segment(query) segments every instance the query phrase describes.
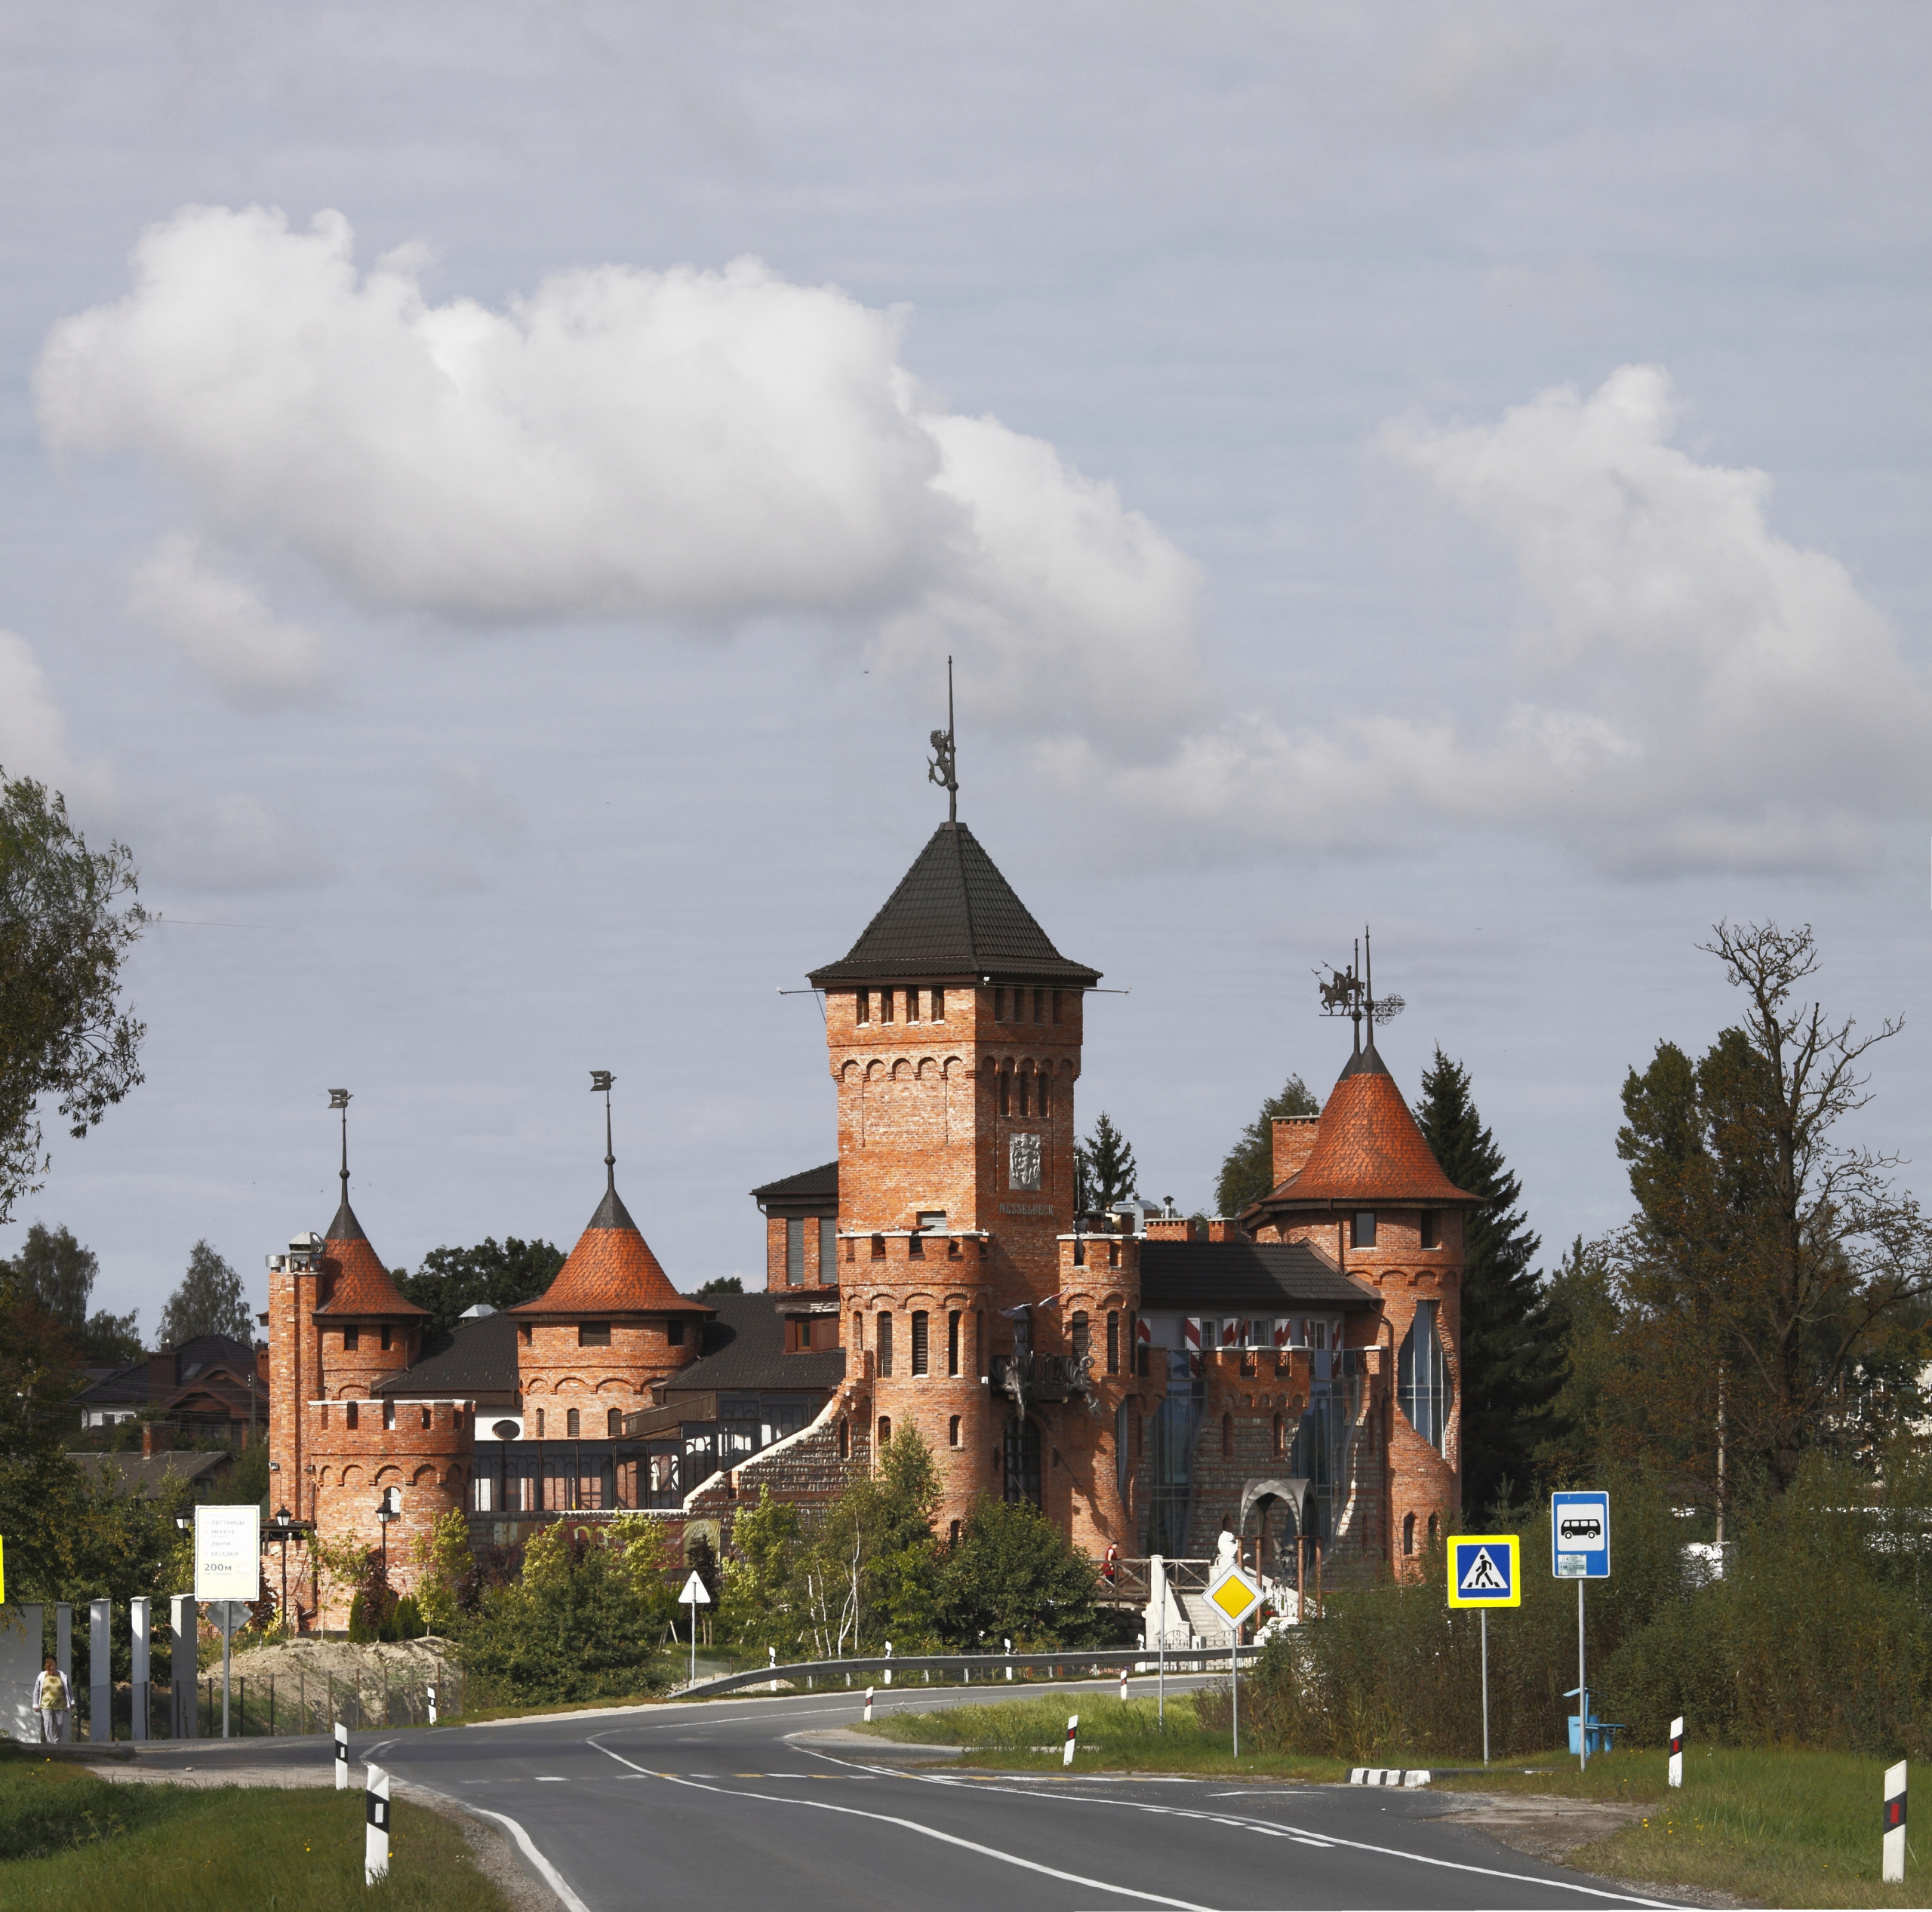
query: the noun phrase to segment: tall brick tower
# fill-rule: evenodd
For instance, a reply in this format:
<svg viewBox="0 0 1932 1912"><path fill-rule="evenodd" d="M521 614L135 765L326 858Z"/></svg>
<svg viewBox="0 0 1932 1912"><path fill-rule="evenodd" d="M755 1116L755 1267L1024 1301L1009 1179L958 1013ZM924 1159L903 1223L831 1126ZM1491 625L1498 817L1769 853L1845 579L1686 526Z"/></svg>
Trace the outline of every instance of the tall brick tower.
<svg viewBox="0 0 1932 1912"><path fill-rule="evenodd" d="M1074 1087L1081 1068L1083 997L1100 973L1062 957L966 825L943 823L847 955L810 976L825 995L829 1061L838 1099L838 1272L848 1376L870 1373L877 1436L915 1426L934 1456L942 1484L941 1537L983 1492L1034 1502L1085 1548L1128 1541L1112 1445L1119 1376L1078 1373L1078 1357L1101 1346L1106 1296L1063 1279L1063 1240L1074 1235ZM1113 1271L1112 1311L1134 1308Z"/></svg>

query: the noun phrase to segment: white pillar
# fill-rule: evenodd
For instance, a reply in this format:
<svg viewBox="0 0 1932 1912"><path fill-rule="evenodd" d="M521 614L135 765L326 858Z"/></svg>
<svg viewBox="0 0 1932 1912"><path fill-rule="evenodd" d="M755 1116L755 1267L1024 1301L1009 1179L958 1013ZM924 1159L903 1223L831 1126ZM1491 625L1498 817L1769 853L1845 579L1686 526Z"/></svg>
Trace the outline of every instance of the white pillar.
<svg viewBox="0 0 1932 1912"><path fill-rule="evenodd" d="M389 1866L390 1776L383 1769L372 1764L367 1769L365 1886L372 1886L387 1876Z"/></svg>
<svg viewBox="0 0 1932 1912"><path fill-rule="evenodd" d="M191 1595L177 1595L171 1600L171 1736L185 1740L198 1737L198 1620L197 1604Z"/></svg>
<svg viewBox="0 0 1932 1912"><path fill-rule="evenodd" d="M113 1691L111 1652L112 1603L108 1600L97 1600L90 1603L91 1718L89 1737L91 1742L106 1742L112 1740L112 1701Z"/></svg>
<svg viewBox="0 0 1932 1912"><path fill-rule="evenodd" d="M1881 1878L1885 1883L1903 1883L1906 1856L1906 1762L1900 1762L1888 1768L1884 1776Z"/></svg>
<svg viewBox="0 0 1932 1912"><path fill-rule="evenodd" d="M334 1739L335 1782L337 1791L347 1790L349 1784L349 1756L348 1731L346 1724L339 1719L334 1722L333 1729Z"/></svg>
<svg viewBox="0 0 1932 1912"><path fill-rule="evenodd" d="M145 1596L132 1599L130 1603L131 1706L131 1735L136 1742L149 1738L149 1709L151 1676L150 1652L151 1600Z"/></svg>
<svg viewBox="0 0 1932 1912"><path fill-rule="evenodd" d="M1683 1743L1684 1732L1684 1719L1681 1716L1671 1721L1668 1783L1672 1788L1681 1788L1683 1781Z"/></svg>
<svg viewBox="0 0 1932 1912"><path fill-rule="evenodd" d="M68 1709L66 1733L70 1737L73 1733L75 1717L77 1710L72 1676L72 1607L71 1603L62 1602L56 1604L56 1663L67 1698Z"/></svg>

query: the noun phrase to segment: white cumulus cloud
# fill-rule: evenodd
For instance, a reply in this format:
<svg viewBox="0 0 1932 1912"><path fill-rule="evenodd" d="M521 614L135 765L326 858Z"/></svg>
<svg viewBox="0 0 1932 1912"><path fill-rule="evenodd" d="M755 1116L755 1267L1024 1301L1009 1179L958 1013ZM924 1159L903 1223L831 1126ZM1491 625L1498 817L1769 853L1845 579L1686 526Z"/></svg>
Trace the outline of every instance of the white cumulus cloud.
<svg viewBox="0 0 1932 1912"><path fill-rule="evenodd" d="M68 748L66 721L31 644L12 632L0 629L0 767L10 777L29 776L63 790L71 789L79 773Z"/></svg>
<svg viewBox="0 0 1932 1912"><path fill-rule="evenodd" d="M249 584L211 564L198 540L183 533L164 538L136 570L129 604L135 614L183 650L232 701L245 707L270 707L300 700L316 690L321 679L321 644L315 633L275 618Z"/></svg>
<svg viewBox="0 0 1932 1912"><path fill-rule="evenodd" d="M981 709L1024 724L1067 697L1131 731L1145 722L1150 690L1173 711L1199 708L1204 675L1194 619L1196 567L1150 524L1063 466L1051 448L991 420L949 415L900 365L897 321L833 289L790 284L753 259L716 271L608 267L559 273L499 310L463 297L432 303L410 254L358 271L348 221L326 212L299 232L273 211L192 208L146 232L134 252L130 294L63 321L49 335L36 372L38 413L48 443L64 453L133 453L175 478L225 536L294 546L365 603L495 621L639 616L729 623L772 613L858 620L881 633L888 663L931 662L949 644L974 660L961 681ZM222 650L228 666L262 654L254 640Z"/></svg>
<svg viewBox="0 0 1932 1912"><path fill-rule="evenodd" d="M1383 712L1297 730L1261 712L1185 735L1173 752L1112 779L1134 810L1260 839L1331 850L1370 846L1420 826L1500 826L1554 835L1601 866L1632 876L1705 868L1843 871L1867 857L1887 825L1921 822L1932 786L1924 739L1932 725L1932 696L1888 622L1838 560L1782 539L1768 522L1767 475L1700 462L1671 442L1675 419L1669 380L1660 368L1631 365L1586 396L1567 386L1546 392L1494 423L1447 429L1409 423L1388 429L1384 447L1514 556L1521 588L1521 618L1501 649L1514 691L1500 718L1484 726L1454 715L1453 684L1427 679L1388 690ZM1061 766L1071 784L1094 767L1074 759ZM1423 696L1438 707L1426 718L1413 713Z"/></svg>

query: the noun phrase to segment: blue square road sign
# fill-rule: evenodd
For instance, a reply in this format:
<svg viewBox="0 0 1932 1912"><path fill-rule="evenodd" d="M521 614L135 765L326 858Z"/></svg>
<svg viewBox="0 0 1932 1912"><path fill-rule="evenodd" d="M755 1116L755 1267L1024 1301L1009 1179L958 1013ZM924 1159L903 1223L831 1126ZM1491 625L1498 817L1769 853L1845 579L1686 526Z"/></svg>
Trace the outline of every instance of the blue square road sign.
<svg viewBox="0 0 1932 1912"><path fill-rule="evenodd" d="M1608 1492L1592 1490L1554 1492L1552 1496L1552 1574L1556 1578L1589 1579L1609 1578L1611 1569L1611 1526Z"/></svg>

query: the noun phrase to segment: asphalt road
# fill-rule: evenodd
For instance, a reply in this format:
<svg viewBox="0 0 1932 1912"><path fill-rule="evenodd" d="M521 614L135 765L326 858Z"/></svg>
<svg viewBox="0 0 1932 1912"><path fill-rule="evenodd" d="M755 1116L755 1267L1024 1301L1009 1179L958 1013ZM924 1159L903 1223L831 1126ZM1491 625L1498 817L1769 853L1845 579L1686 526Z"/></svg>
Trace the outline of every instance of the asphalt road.
<svg viewBox="0 0 1932 1912"><path fill-rule="evenodd" d="M998 1773L884 1763L892 1749L812 1743L811 1735L857 1722L862 1695L836 1692L655 1706L595 1714L352 1737L352 1780L372 1758L401 1779L449 1796L505 1830L574 1912L656 1912L657 1908L764 1907L1040 1912L1159 1907L1245 1912L1287 1907L1580 1907L1665 1903L1518 1855L1472 1827L1439 1822L1447 1799L1422 1791ZM245 1752L249 1764L330 1762L328 1741L309 1739L151 1748L143 1765L195 1764L203 1772ZM920 1708L983 1701L980 1691L900 1689L885 1705ZM1103 1686L1069 1683L1069 1703Z"/></svg>

